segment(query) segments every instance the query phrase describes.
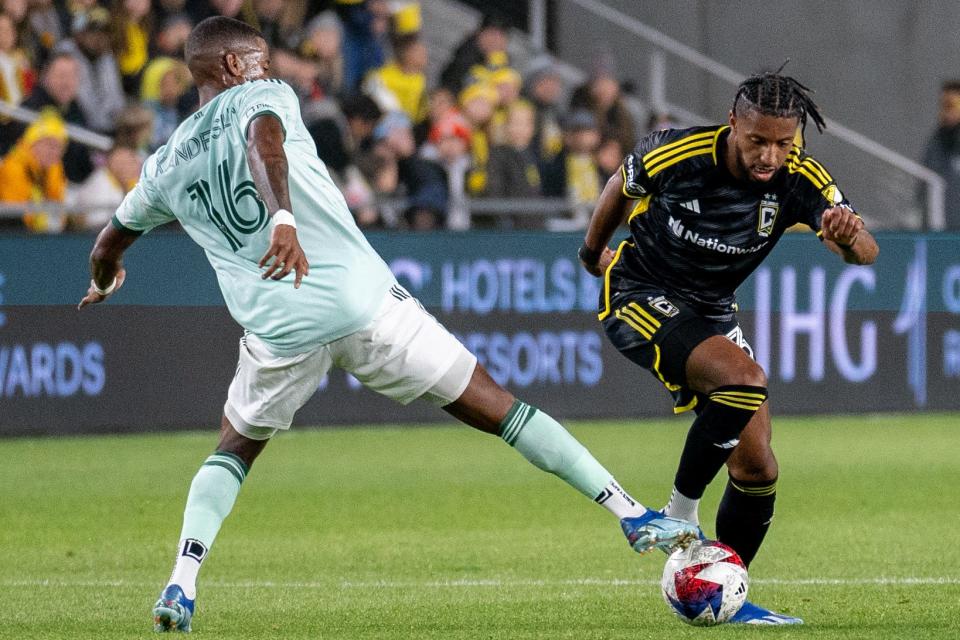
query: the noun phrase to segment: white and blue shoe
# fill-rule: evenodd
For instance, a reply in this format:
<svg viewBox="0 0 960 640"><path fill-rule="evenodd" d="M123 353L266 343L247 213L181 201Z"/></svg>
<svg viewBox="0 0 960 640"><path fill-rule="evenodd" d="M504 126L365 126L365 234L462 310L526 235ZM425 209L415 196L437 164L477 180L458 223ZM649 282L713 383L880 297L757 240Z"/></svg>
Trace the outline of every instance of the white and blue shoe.
<svg viewBox="0 0 960 640"><path fill-rule="evenodd" d="M191 622L195 605L195 599L188 599L179 585L169 584L161 594L153 609L154 625L154 632L176 632L189 633L191 629Z"/></svg>
<svg viewBox="0 0 960 640"><path fill-rule="evenodd" d="M799 618L776 613L747 601L743 604L741 608L728 622L728 624L772 625L803 625L803 620Z"/></svg>
<svg viewBox="0 0 960 640"><path fill-rule="evenodd" d="M699 532L697 525L687 521L667 516L661 511L650 509L641 516L624 518L620 521L622 530L632 548L642 554L657 548L669 553L678 548L684 548L697 539Z"/></svg>

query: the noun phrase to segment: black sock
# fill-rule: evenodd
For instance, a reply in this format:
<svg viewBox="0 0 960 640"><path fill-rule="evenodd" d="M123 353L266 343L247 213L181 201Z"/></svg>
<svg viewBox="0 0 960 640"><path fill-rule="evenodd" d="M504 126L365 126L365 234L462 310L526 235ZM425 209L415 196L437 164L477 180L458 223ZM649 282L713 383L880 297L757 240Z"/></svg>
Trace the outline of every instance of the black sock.
<svg viewBox="0 0 960 640"><path fill-rule="evenodd" d="M776 480L755 483L738 481L730 478L718 509L716 523L717 539L730 546L736 551L747 566L752 562L761 545L773 518L776 495Z"/></svg>
<svg viewBox="0 0 960 640"><path fill-rule="evenodd" d="M724 465L738 442L740 434L766 399L766 387L739 385L721 387L709 394L709 399L690 428L681 456L674 484L675 488L684 496L691 499L701 499L705 489Z"/></svg>

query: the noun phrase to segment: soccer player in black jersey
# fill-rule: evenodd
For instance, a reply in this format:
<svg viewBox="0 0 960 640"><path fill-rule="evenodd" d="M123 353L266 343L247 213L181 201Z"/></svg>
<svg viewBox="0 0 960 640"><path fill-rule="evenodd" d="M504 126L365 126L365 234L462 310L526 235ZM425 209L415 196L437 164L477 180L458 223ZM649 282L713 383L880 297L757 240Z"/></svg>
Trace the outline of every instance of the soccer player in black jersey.
<svg viewBox="0 0 960 640"><path fill-rule="evenodd" d="M641 140L603 190L578 255L588 272L604 278L599 317L609 338L623 355L651 372L674 396L676 413L692 409L697 413L682 451L666 514L698 523L697 506L706 487L726 463L730 477L716 517L717 538L733 547L749 566L758 551L773 516L778 465L770 445L771 429L765 372L757 365L737 323L735 290L764 259L788 227L801 222L812 228L825 246L849 264L872 264L878 253L878 245L826 169L799 146L808 115L822 132L824 122L806 87L790 77L765 72L745 80L738 88L727 125L657 131ZM733 622L793 624L803 621L746 603ZM626 220L632 236L613 251L608 245L617 227Z"/></svg>

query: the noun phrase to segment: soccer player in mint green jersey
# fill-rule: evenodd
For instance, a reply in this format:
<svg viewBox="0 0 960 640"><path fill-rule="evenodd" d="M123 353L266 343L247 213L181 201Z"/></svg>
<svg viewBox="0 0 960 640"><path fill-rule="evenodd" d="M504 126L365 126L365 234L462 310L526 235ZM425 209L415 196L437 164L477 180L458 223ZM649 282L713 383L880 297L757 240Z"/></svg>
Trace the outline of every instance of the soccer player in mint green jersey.
<svg viewBox="0 0 960 640"><path fill-rule="evenodd" d="M643 507L564 428L545 413L517 399L494 382L474 356L403 289L364 238L319 158L301 119L297 97L285 83L268 78L270 59L266 43L254 28L223 16L201 21L187 41L185 56L200 94L200 109L177 128L168 143L147 160L140 180L99 235L91 255L92 281L79 307L102 302L120 288L126 276L121 256L143 232L175 219L204 250L215 271L230 313L245 330L239 346L239 364L225 403L219 443L194 477L187 499L174 570L153 611L156 631L190 631L194 607L197 574L256 457L276 430L289 429L295 412L308 400L331 367L344 368L371 389L405 404L422 397L476 429L500 436L535 466L553 473L615 515L634 550L669 549L686 544L698 535L695 525Z"/></svg>

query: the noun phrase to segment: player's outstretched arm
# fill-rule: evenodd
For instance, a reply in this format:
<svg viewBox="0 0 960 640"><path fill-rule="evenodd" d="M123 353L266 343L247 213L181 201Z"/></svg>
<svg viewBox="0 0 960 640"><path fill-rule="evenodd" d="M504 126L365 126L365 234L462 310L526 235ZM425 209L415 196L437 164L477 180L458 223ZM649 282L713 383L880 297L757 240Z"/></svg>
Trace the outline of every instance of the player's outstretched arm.
<svg viewBox="0 0 960 640"><path fill-rule="evenodd" d="M623 175L618 171L607 182L597 203L588 226L584 241L579 252L579 259L586 270L595 276L602 276L614 257L614 253L608 245L614 233L623 220L626 198L623 194Z"/></svg>
<svg viewBox="0 0 960 640"><path fill-rule="evenodd" d="M96 304L105 300L123 285L126 273L122 265L122 257L125 251L139 236L127 233L123 233L114 227L112 223L108 223L99 234L90 256L91 283L87 293L78 305L78 309L91 304Z"/></svg>
<svg viewBox="0 0 960 640"><path fill-rule="evenodd" d="M853 212L849 207L837 206L824 211L821 220L822 237L828 248L842 258L848 264L866 265L873 264L879 252L879 247L875 239L865 228L862 219Z"/></svg>
<svg viewBox="0 0 960 640"><path fill-rule="evenodd" d="M261 268L266 267L266 271L261 276L265 279L281 280L293 270L295 274L294 287L299 288L303 277L307 275L309 270L308 261L297 239L295 220L291 212L292 207L289 195L287 158L283 148L284 134L281 122L271 114L264 114L253 119L248 126L246 154L250 171L259 194L270 214L273 225L270 246L259 262Z"/></svg>

